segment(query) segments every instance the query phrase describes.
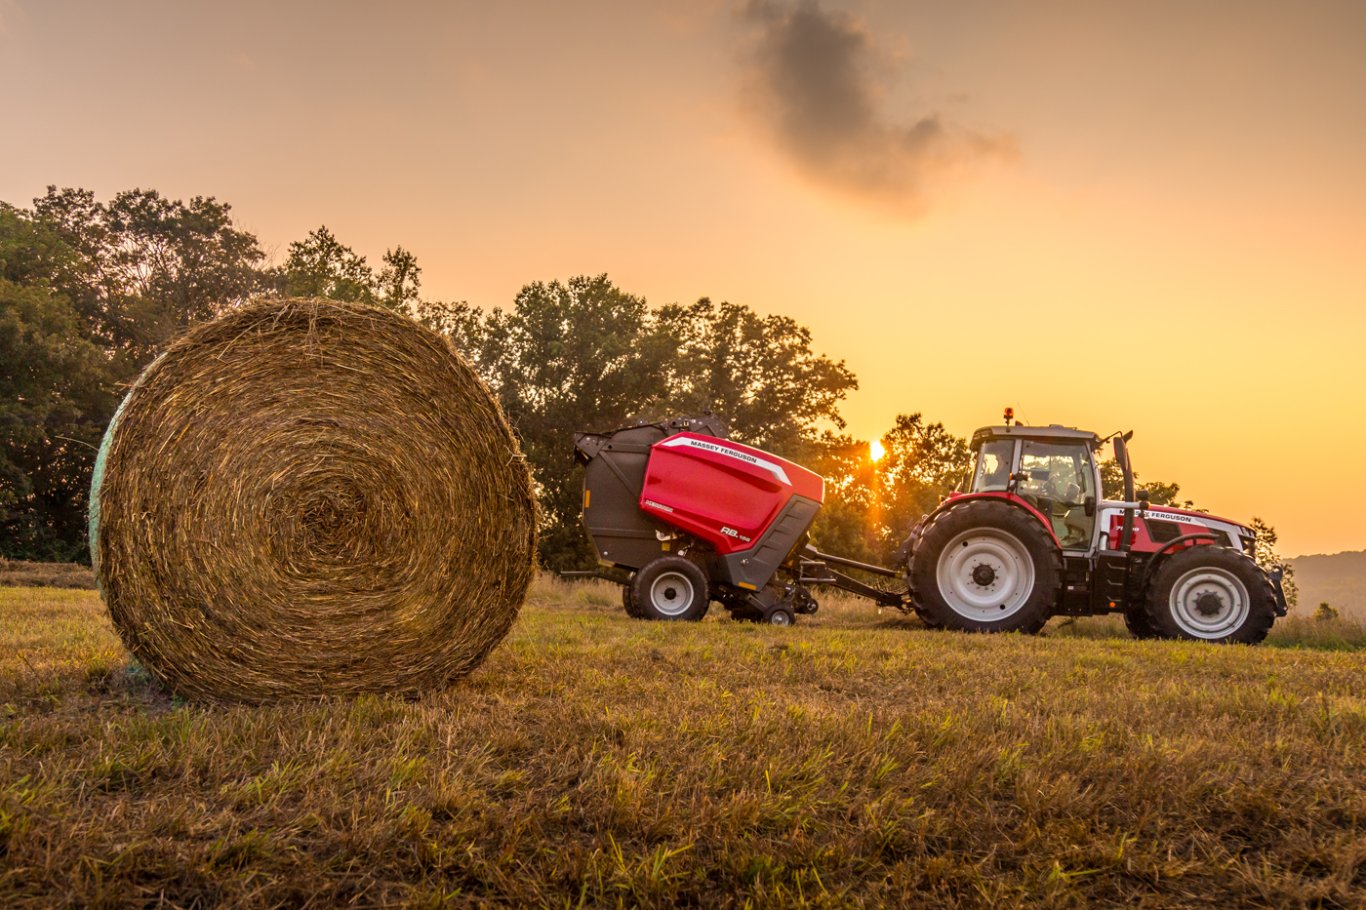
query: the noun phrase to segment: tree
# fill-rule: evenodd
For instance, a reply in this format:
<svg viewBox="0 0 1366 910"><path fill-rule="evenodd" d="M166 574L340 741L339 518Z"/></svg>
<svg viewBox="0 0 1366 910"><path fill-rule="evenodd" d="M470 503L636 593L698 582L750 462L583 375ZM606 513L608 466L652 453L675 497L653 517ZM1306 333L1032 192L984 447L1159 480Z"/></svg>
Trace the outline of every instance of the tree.
<svg viewBox="0 0 1366 910"><path fill-rule="evenodd" d="M380 271L376 273L365 258L341 242L324 224L308 234L304 240L291 243L286 261L276 273L274 285L286 296L321 297L342 301L378 304L421 318L420 311L427 310L430 316L440 304L425 304L420 297L421 269L414 254L400 245L385 252Z"/></svg>
<svg viewBox="0 0 1366 910"><path fill-rule="evenodd" d="M867 442L826 431L815 446L808 446L810 453L803 464L825 478L825 500L811 528L811 540L819 550L863 561L876 562L882 557L882 486L877 467L871 459Z"/></svg>
<svg viewBox="0 0 1366 910"><path fill-rule="evenodd" d="M1139 473L1134 471L1135 492L1140 489L1147 489L1150 504L1193 510L1197 509L1194 502L1188 499L1180 500L1180 484L1153 480L1139 485ZM1112 459L1101 461L1099 466L1101 477L1103 498L1122 502L1124 494L1123 472L1118 462Z"/></svg>
<svg viewBox="0 0 1366 910"><path fill-rule="evenodd" d="M192 323L239 304L267 286L256 237L234 227L229 206L205 196L187 202L166 199L151 190L126 190L103 204L88 190L50 187L27 211L0 203L0 361L3 407L0 417L0 515L5 533L0 538L0 555L71 559L85 553L84 510L95 450L117 402L114 389L132 379L171 339Z"/></svg>
<svg viewBox="0 0 1366 910"><path fill-rule="evenodd" d="M1340 615L1339 611L1327 602L1321 602L1316 609L1313 615L1314 621L1325 622L1330 622L1339 619Z"/></svg>
<svg viewBox="0 0 1366 910"><path fill-rule="evenodd" d="M884 454L876 463L870 457L868 443L827 433L808 465L826 478L826 502L813 528L813 538L822 549L877 563L888 563L915 523L955 488L971 466L971 455L966 440L949 433L941 423L927 423L920 413L898 415L892 429L881 438Z"/></svg>
<svg viewBox="0 0 1366 910"><path fill-rule="evenodd" d="M660 308L656 317L660 331L672 339L676 352L668 364L668 404L678 412L714 411L728 419L733 438L796 459L816 448L823 423L840 430L845 424L839 413L839 405L858 382L846 365L813 352L809 330L787 317L773 315L762 317L743 306L726 302L715 304L705 297L691 306L671 305Z"/></svg>
<svg viewBox="0 0 1366 910"><path fill-rule="evenodd" d="M280 286L286 296L323 297L342 301L372 303L377 302L377 283L373 271L364 258L342 243L323 225L308 234L304 240L291 243L287 259L280 273Z"/></svg>
<svg viewBox="0 0 1366 910"><path fill-rule="evenodd" d="M79 322L69 302L41 284L27 286L0 279L0 526L4 557L68 561L83 556L85 511L93 457L113 404L105 372L107 365L99 349L81 335Z"/></svg>
<svg viewBox="0 0 1366 910"><path fill-rule="evenodd" d="M420 303L421 270L414 254L399 246L384 253L383 260L384 264L376 280L378 300L390 308L411 313Z"/></svg>
<svg viewBox="0 0 1366 910"><path fill-rule="evenodd" d="M490 339L486 330L483 311L463 301L456 302L419 300L411 306L410 314L418 321L428 328L449 338L458 350L474 363L486 380L492 380L491 372L493 363L501 357L501 339Z"/></svg>
<svg viewBox="0 0 1366 910"><path fill-rule="evenodd" d="M947 431L941 422L927 423L920 413L897 416L894 426L882 439L885 454L877 469L884 479L887 502L883 518L884 552L889 554L899 546L919 518L935 508L949 492L953 491L971 468L972 457L966 440Z"/></svg>
<svg viewBox="0 0 1366 910"><path fill-rule="evenodd" d="M728 421L736 438L800 460L818 459L842 480L826 524L872 549L883 532L866 514L872 501L862 444L841 435L839 404L858 383L845 365L813 352L810 331L784 316L761 316L740 305L707 301L650 310L643 299L618 290L605 275L526 285L510 310L484 313L466 304L421 300L421 270L413 254L400 245L386 251L379 274L323 225L291 245L285 263L270 270L254 235L235 227L229 206L210 197L171 200L152 190L130 189L103 203L89 190L52 187L27 211L0 203L0 281L5 282L5 357L16 366L4 379L11 402L3 412L0 520L29 530L7 536L26 552L74 553L83 545L81 514L95 446L117 403L112 390L129 381L173 338L189 326L264 292L379 303L407 312L450 337L489 382L520 437L535 478L544 514L543 559L555 567L591 560L579 526L578 475L572 457L573 432L713 408Z"/></svg>
<svg viewBox="0 0 1366 910"><path fill-rule="evenodd" d="M1254 559L1262 568L1269 570L1279 567L1283 569L1282 586L1288 607L1295 607L1298 602L1298 587L1294 577L1294 568L1277 551L1278 535L1275 529L1258 517L1253 517L1251 527L1256 536Z"/></svg>
<svg viewBox="0 0 1366 910"><path fill-rule="evenodd" d="M119 193L107 204L99 203L88 190L49 187L45 196L35 200L32 219L54 235L74 256L48 260L52 269L45 279L72 302L91 340L107 350L118 379L134 376L168 341L192 324L242 303L267 286L261 267L264 256L254 235L234 227L230 206L209 197L194 197L188 202L166 199L154 190L136 189ZM34 258L44 260L43 250L35 250Z"/></svg>
<svg viewBox="0 0 1366 910"><path fill-rule="evenodd" d="M655 330L646 301L617 289L605 275L526 285L517 296L512 312L494 311L475 324L460 308L445 311L465 337L457 340L489 380L521 441L535 480L543 514L541 554L544 563L556 569L591 563L592 557L579 521L581 475L573 457L572 440L574 431L621 426L637 417L659 417L665 389L665 368L672 351L670 340Z"/></svg>
<svg viewBox="0 0 1366 910"><path fill-rule="evenodd" d="M68 291L83 279L86 268L79 251L68 242L54 226L35 217L30 213L0 201L0 278L21 285L41 285Z"/></svg>

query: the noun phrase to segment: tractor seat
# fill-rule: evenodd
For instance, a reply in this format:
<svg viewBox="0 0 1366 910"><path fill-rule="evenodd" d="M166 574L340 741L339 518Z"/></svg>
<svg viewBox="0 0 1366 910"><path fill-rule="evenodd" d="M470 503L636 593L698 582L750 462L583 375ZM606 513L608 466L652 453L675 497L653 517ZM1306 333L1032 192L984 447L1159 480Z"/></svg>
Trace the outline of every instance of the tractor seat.
<svg viewBox="0 0 1366 910"><path fill-rule="evenodd" d="M1083 507L1074 507L1060 506L1054 510L1053 523L1054 529L1061 545L1065 549L1086 548L1089 544L1089 530Z"/></svg>

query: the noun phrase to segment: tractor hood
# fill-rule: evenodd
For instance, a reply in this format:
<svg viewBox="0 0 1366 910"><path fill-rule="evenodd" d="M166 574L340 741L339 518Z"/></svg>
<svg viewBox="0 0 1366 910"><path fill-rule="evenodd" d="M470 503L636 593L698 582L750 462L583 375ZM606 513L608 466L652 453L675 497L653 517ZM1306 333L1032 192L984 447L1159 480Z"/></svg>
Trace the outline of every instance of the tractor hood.
<svg viewBox="0 0 1366 910"><path fill-rule="evenodd" d="M1242 539L1255 540L1256 533L1252 528L1237 522L1207 513L1164 506L1150 506L1145 513L1151 520L1166 521L1197 528L1202 526L1214 531L1221 531L1231 536L1234 543L1242 550Z"/></svg>
<svg viewBox="0 0 1366 910"><path fill-rule="evenodd" d="M1166 506L1150 506L1145 510L1135 511L1135 534L1132 548L1138 552L1158 550L1178 538L1194 534L1207 534L1212 536L1215 544L1238 550L1250 556L1254 553L1256 535L1254 530L1243 524L1202 512ZM1118 548L1124 511L1118 504L1101 503L1101 517L1109 531L1111 548Z"/></svg>

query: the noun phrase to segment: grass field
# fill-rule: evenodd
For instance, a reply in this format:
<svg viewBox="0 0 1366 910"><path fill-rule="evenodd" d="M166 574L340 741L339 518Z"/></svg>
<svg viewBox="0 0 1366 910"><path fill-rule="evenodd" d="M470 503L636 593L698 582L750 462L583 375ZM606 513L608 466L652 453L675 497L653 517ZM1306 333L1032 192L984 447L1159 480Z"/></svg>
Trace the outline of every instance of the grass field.
<svg viewBox="0 0 1366 910"><path fill-rule="evenodd" d="M92 591L0 588L0 907L77 906L751 906L1366 907L1366 656L1359 627L1279 626L1271 648L1132 642L1111 622L1068 623L1039 638L977 637L925 632L899 616L839 601L791 630L712 620L689 626L632 622L621 613L614 588L541 582L508 641L465 683L414 701L377 697L254 708L186 705L164 695L128 662Z"/></svg>
<svg viewBox="0 0 1366 910"><path fill-rule="evenodd" d="M96 585L91 567L73 563L48 563L0 559L0 587L15 586L95 589Z"/></svg>

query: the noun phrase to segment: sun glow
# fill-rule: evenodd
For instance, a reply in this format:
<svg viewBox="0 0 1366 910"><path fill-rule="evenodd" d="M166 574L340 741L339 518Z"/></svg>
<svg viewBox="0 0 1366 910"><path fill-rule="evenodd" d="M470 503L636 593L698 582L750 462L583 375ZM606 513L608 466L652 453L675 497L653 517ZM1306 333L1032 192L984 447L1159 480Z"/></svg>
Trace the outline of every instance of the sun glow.
<svg viewBox="0 0 1366 910"><path fill-rule="evenodd" d="M875 463L881 460L886 453L885 446L878 440L874 440L869 443L869 456L871 461Z"/></svg>

